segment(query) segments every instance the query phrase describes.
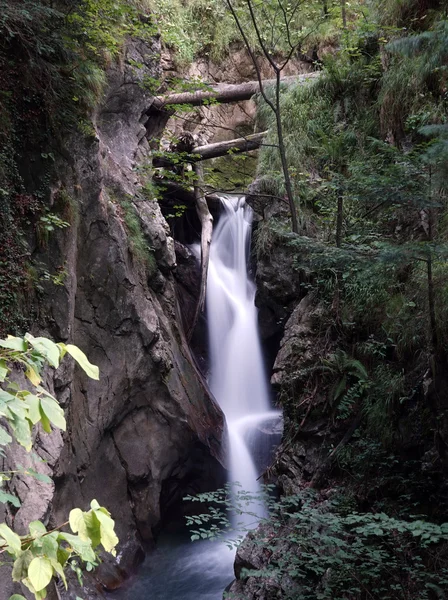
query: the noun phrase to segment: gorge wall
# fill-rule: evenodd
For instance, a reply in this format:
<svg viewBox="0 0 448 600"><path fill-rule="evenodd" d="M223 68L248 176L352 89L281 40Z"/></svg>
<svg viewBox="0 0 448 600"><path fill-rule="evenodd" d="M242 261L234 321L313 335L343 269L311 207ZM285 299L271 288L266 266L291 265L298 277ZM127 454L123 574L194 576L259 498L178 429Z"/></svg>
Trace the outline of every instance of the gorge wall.
<svg viewBox="0 0 448 600"><path fill-rule="evenodd" d="M58 431L49 436L38 434L37 453L49 461L36 467L54 478L54 484L30 484L29 478L15 477L10 485L20 498L23 507L6 518L21 532L29 520L40 519L55 525L64 521L73 506L84 507L93 497L112 512L120 541L117 568L104 566L97 576L112 587L141 560L142 545L150 544L165 515L183 495L222 480L223 464L221 445L223 417L193 361L184 334L173 272L176 267L174 244L156 199L144 190L145 179L137 170L150 160L145 115L152 98L142 84L143 78L159 76L160 45L156 39L151 46L139 40L128 40L121 62L110 66L104 99L96 110L89 135L74 134L64 141L64 149L55 157L49 207L54 210L62 196L70 205L70 227L51 235L44 249L30 236L32 259L43 262L52 274L62 265L66 274L61 285L46 283L38 300L39 316L32 330L53 339L76 343L100 369L100 381L91 381L67 360L48 384L67 412L67 432L61 437ZM8 572L1 584L2 598L7 598L13 589ZM21 168L27 170L26 160L33 159L34 147L24 150ZM136 241L129 229L129 219L136 224ZM14 457L24 458L19 449L14 448ZM140 254L134 244L143 242Z"/></svg>

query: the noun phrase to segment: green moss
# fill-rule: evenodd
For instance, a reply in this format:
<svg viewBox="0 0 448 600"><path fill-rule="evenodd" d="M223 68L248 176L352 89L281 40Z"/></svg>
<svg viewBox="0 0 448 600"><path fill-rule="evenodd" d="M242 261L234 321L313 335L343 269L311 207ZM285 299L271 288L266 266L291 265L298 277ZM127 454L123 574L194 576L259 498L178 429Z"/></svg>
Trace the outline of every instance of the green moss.
<svg viewBox="0 0 448 600"><path fill-rule="evenodd" d="M128 198L119 197L118 201L121 208L128 236L129 243L131 251L136 261L144 266L149 276L154 275L157 270L157 265L153 250L146 240L141 223L140 218L132 201Z"/></svg>

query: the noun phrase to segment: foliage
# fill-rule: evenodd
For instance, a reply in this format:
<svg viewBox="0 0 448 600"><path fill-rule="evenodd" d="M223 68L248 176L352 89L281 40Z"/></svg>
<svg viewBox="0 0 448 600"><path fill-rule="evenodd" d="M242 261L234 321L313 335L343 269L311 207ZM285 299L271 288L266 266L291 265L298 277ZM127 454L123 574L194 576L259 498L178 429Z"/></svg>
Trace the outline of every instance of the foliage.
<svg viewBox="0 0 448 600"><path fill-rule="evenodd" d="M433 593L445 589L448 582L448 569L441 564L444 548L448 540L448 524L431 523L415 516L409 520L391 517L384 513L360 513L349 507L342 496L323 501L309 490L277 501L269 498L269 492L255 497L243 491L233 497L229 486L225 489L188 498L206 504L209 509L206 513L187 518L193 539L214 538L225 533L225 540L229 543L228 531L230 526L227 510L242 515L246 513L248 501L262 503L268 501L270 512L269 521L262 520L260 527L243 543L254 546L252 554L260 552L260 566L256 569L249 567L243 568L241 578L252 578L261 585L266 578L282 598L294 600L351 599L373 598L378 600L419 598L430 599Z"/></svg>
<svg viewBox="0 0 448 600"><path fill-rule="evenodd" d="M63 215L56 215L60 222L53 221L48 211L50 184L56 180L65 134L76 130L90 137L94 129L89 122L90 114L102 97L106 79L105 70L111 61L118 60L126 35L133 35L148 41L156 32L156 26L144 15L147 11L143 2L119 0L76 0L69 2L50 3L43 0L20 0L16 2L0 0L0 11L0 262L3 270L0 279L1 333L13 330L24 331L29 324L27 316L31 311L33 281L28 278L30 267L28 242L35 230L42 251L46 246L52 227L65 227Z"/></svg>
<svg viewBox="0 0 448 600"><path fill-rule="evenodd" d="M34 595L37 600L45 598L47 587L54 576L60 578L67 589L65 569L70 568L75 571L81 582L82 576L81 565L85 564L88 571L97 565L99 560L96 549L101 545L105 551L115 554L115 547L118 541L114 531L114 523L108 511L93 500L89 511L85 512L78 508L71 510L68 522L49 530L40 520L29 523L29 533L20 537L5 523L0 523L0 554L8 554L14 581L23 583ZM55 343L47 338L26 334L24 338L10 336L0 341L0 381L4 386L0 391L0 445L5 449L14 439L28 451L32 448L33 429L38 423L47 434L54 428L66 430L65 415L55 397L42 386L42 371L46 364L56 369L66 354L70 354L90 378L99 379L99 369L90 363L85 355L78 347L71 344ZM26 469L20 467L16 470L0 473L0 482L2 487L16 472L45 481L50 481L48 477L30 468ZM17 368L22 368L29 384L24 390L10 378ZM0 502L20 507L20 499L0 488ZM66 533L62 528L69 524L72 533Z"/></svg>
<svg viewBox="0 0 448 600"><path fill-rule="evenodd" d="M157 268L154 254L154 250L149 244L144 233L140 217L136 208L130 197L123 197L120 195L117 199L127 232L131 252L137 261L144 265L148 269L148 274L153 275ZM114 200L115 196L111 189L109 193Z"/></svg>

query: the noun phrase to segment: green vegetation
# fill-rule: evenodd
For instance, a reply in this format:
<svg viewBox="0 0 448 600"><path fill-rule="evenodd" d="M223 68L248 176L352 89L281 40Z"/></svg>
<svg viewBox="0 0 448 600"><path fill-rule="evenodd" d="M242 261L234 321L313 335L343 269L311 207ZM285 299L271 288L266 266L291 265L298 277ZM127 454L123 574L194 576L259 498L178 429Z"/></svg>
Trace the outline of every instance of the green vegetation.
<svg viewBox="0 0 448 600"><path fill-rule="evenodd" d="M149 278L156 272L157 266L154 254L154 250L149 244L143 231L141 219L131 197L125 197L121 195L116 196L113 190L108 190L109 195L113 201L117 203L128 235L129 248L136 261L146 268ZM144 191L145 195L151 193L152 190L151 186Z"/></svg>
<svg viewBox="0 0 448 600"><path fill-rule="evenodd" d="M414 387L415 381L405 375L415 366L422 377L430 361L435 376L435 363L443 362L448 338L445 315L447 263L446 229L447 103L446 95L447 27L443 12L432 11L411 19L406 38L401 37L402 12L395 23L390 15L385 26L384 4L377 4L380 22L375 20L376 12L343 35L339 54L325 58L321 78L307 87L288 88L282 95L282 117L288 126L285 144L296 201L301 207L301 236L289 236L286 225L279 222L264 226L257 246L264 252L277 243L287 244L297 252L296 268L304 273L308 282L305 286L326 309L329 333L338 348L331 356L336 357L341 351L352 360L361 361L369 377L353 378L337 389L346 418L358 412L363 404L366 412L388 415L389 429L395 426L390 418ZM280 197L285 193L279 156L275 147L262 149L258 170L262 192ZM272 131L271 143L277 142L271 111L260 101L259 117ZM373 400L379 389L387 387L391 391ZM315 387L315 375L309 377L307 389Z"/></svg>
<svg viewBox="0 0 448 600"><path fill-rule="evenodd" d="M201 57L210 57L215 63L232 54L233 48L240 48L242 41L240 31L230 12L227 0L190 0L186 3L179 0L150 0L150 5L162 34L163 42L175 52L175 57L180 66L184 66ZM315 45L323 43L330 44L337 42L344 18L340 0L307 0L296 3L284 3L283 8L288 12L295 11L291 18L291 31L298 32L303 39L298 52L305 53L311 51ZM262 3L254 3L253 7L260 27L260 32L271 48L275 47L281 52L289 52L285 23L278 0L269 0ZM248 39L252 47L256 47L258 43L257 35L252 26L247 0L238 0L232 3L237 15L248 34ZM349 22L363 15L363 3L350 3L345 8L345 21Z"/></svg>
<svg viewBox="0 0 448 600"><path fill-rule="evenodd" d="M47 588L53 577L61 579L67 589L66 569L73 569L82 583L82 564L90 571L98 564L99 558L96 549L101 545L105 551L115 555L115 547L119 541L114 532L114 523L108 511L92 499L90 510L86 512L76 508L71 511L68 522L49 529L40 521L29 522L29 533L19 537L5 522L0 524L0 553L7 557L2 565L11 565L13 581L23 583L37 600L45 599ZM3 457L7 448L14 440L29 452L32 448L33 428L40 423L44 432L50 433L54 427L65 431L66 423L63 411L56 399L42 385L42 368L49 366L56 369L66 354L70 355L89 377L99 380L99 368L90 363L85 355L77 346L61 343L56 344L47 338L26 334L24 338L10 336L0 340L0 381L3 385L0 391L0 452ZM18 465L17 469L0 473L0 503L11 503L16 508L20 507L20 499L4 490L5 483L17 473L51 483L49 477L31 468L24 469ZM28 389L22 389L11 379L12 371L20 365L29 381ZM13 595L10 600L24 600L22 595ZM69 524L72 534L62 531Z"/></svg>
<svg viewBox="0 0 448 600"><path fill-rule="evenodd" d="M32 311L34 280L29 278L29 272L37 267L32 264L29 250L30 242L36 234L41 250L45 250L51 237L64 221L71 221L64 209L53 217L61 221L48 223L50 186L58 177L60 157L65 155L63 140L75 130L89 138L94 132L89 116L102 97L106 79L104 70L113 61L118 60L126 35L135 35L142 39L151 40L157 28L144 15L147 9L142 2L106 0L76 0L69 2L50 3L43 0L21 0L17 2L2 0L0 6L0 264L0 333L27 329ZM71 215L77 210L71 201Z"/></svg>
<svg viewBox="0 0 448 600"><path fill-rule="evenodd" d="M399 600L443 598L443 591L448 583L448 569L443 559L443 545L448 542L448 523L435 524L416 517L409 519L397 518L383 513L363 513L354 511L349 498L334 494L331 499L323 501L310 490L275 501L269 496L272 486L260 495L250 495L243 491L234 494L229 485L224 489L187 498L211 506L206 513L187 518L192 540L218 538L223 535L229 545L238 545L247 528L239 524L231 526L228 515L252 517L257 521L254 511L258 504L268 504L270 512L269 520L263 519L259 528L254 532L250 532L244 544L255 547L250 556L259 548L261 557L258 568L243 567L241 579L254 578L260 582L266 581L276 597L288 600L340 600L366 598L377 600ZM237 534L236 540L229 537L229 530ZM241 598L228 593L225 598Z"/></svg>

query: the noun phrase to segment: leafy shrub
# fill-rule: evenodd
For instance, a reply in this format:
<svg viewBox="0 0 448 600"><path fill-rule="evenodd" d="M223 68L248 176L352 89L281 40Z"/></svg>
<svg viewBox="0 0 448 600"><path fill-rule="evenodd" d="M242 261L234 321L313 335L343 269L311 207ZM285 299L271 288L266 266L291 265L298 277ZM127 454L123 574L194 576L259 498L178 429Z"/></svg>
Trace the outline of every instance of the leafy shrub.
<svg viewBox="0 0 448 600"><path fill-rule="evenodd" d="M115 555L115 547L119 541L114 532L114 523L107 509L100 506L96 500L92 500L90 510L85 512L78 508L71 510L68 523L49 529L40 520L29 523L29 533L19 537L6 523L0 523L0 553L9 556L4 564L12 566L12 580L23 583L38 600L46 598L47 588L54 576L60 578L67 589L65 569L71 567L82 581L81 565L85 563L87 570L91 570L100 562L96 550L101 544L105 551ZM66 354L70 354L90 378L99 379L98 367L90 363L85 355L77 346L61 343L57 344L47 338L27 335L23 338L10 336L0 341L0 382L4 386L0 391L0 447L5 448L14 440L31 452L33 428L40 423L44 432L49 433L55 428L66 430L66 423L63 411L56 399L42 385L42 368L48 365L56 369ZM50 479L30 468L24 469L19 467L17 471L0 472L0 488L9 480L14 473L18 472L45 481ZM12 368L22 367L32 389L21 389L11 378ZM20 506L19 498L0 489L0 502ZM14 595L11 600L24 600L22 595ZM62 530L69 523L72 534ZM5 456L3 448L0 453Z"/></svg>

